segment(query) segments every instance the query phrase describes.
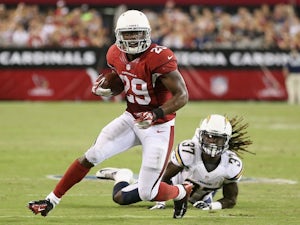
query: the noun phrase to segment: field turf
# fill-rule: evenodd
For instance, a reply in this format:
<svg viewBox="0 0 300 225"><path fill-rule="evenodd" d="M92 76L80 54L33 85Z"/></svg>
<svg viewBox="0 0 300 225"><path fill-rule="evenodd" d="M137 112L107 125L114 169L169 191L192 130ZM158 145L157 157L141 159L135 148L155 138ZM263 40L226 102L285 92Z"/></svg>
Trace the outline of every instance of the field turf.
<svg viewBox="0 0 300 225"><path fill-rule="evenodd" d="M177 113L175 142L191 138L200 120L205 116L212 113L226 114L230 117L237 115L242 116L250 125L248 129L253 145L248 149L256 154L243 154L244 170L244 176L239 185L239 192L238 203L235 208L231 209L215 211L201 211L191 207L183 219L176 220L172 218L172 201L168 202L168 206L166 210L149 211L148 207L154 204L150 202L144 202L129 206L118 206L112 200L111 196L113 181L85 180L71 189L64 197L59 205L45 218L38 215L33 215L25 206L29 200L43 199L54 187L58 180L49 179L48 175L62 175L70 163L76 158L82 155L85 151L93 143L101 128L125 109L124 103L93 102L9 102L1 101L0 107L0 224L27 225L94 225L98 224L107 225L174 225L178 224L191 225L213 225L217 224L228 225L296 225L300 224L300 106L290 106L283 102L191 102ZM108 166L119 167L127 167L138 173L141 157L141 149L137 147L127 152L112 158L92 169L89 175L94 175L99 168ZM215 198L221 197L219 192Z"/></svg>

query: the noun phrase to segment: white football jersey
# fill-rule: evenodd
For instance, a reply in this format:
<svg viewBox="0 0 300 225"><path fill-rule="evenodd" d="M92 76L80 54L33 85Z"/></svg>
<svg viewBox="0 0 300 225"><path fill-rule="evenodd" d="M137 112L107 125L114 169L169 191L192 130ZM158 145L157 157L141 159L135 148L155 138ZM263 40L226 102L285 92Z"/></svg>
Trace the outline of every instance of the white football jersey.
<svg viewBox="0 0 300 225"><path fill-rule="evenodd" d="M218 166L212 171L208 172L205 166L201 156L201 149L197 139L195 137L191 140L182 141L172 153L171 158L172 163L176 165L184 168L184 170L171 179L174 184L180 184L184 182L184 180L188 178L193 180L200 184L200 188L192 195L190 201L193 202L201 200L207 195L212 192L218 189L222 188L223 184L234 182L238 182L242 176L243 167L241 159L233 152L228 150L221 155L221 160Z"/></svg>

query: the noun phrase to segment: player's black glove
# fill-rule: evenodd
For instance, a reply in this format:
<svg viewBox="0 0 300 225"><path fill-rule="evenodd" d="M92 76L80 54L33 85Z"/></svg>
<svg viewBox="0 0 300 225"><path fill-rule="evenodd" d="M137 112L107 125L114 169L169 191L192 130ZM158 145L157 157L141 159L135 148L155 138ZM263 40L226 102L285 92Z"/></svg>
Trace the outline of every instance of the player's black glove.
<svg viewBox="0 0 300 225"><path fill-rule="evenodd" d="M193 206L199 209L209 208L209 203L207 203L203 201L198 201L194 203Z"/></svg>
<svg viewBox="0 0 300 225"><path fill-rule="evenodd" d="M204 210L218 210L222 209L222 204L218 201L213 202L211 203L207 203L203 201L198 201L194 203L193 206L199 209Z"/></svg>

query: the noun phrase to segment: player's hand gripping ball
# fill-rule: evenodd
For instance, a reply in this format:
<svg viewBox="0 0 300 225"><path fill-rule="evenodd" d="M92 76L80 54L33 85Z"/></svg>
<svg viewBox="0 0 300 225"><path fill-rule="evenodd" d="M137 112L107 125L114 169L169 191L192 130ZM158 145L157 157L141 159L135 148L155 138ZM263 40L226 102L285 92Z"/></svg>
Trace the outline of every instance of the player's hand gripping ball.
<svg viewBox="0 0 300 225"><path fill-rule="evenodd" d="M115 73L111 72L113 73L100 74L93 86L92 88L92 92L93 94L101 96L106 97L114 96L120 94L124 89L124 85L122 81L119 76Z"/></svg>

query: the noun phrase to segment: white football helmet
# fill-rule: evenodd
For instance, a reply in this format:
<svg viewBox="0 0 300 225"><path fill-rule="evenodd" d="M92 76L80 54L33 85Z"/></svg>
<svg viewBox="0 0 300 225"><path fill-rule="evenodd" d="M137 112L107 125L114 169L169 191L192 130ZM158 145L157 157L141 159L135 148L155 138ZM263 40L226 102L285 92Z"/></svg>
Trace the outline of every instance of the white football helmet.
<svg viewBox="0 0 300 225"><path fill-rule="evenodd" d="M221 115L215 114L211 114L213 115L210 115L201 122L200 127L196 129L196 136L198 140L202 150L207 154L213 157L220 155L226 151L229 147L229 144L228 144L232 134L232 127L228 119L225 117Z"/></svg>
<svg viewBox="0 0 300 225"><path fill-rule="evenodd" d="M116 42L117 47L122 51L129 54L137 54L142 52L149 48L151 44L151 40L150 35L151 29L150 24L145 14L137 10L129 10L120 15L117 21L115 30Z"/></svg>

